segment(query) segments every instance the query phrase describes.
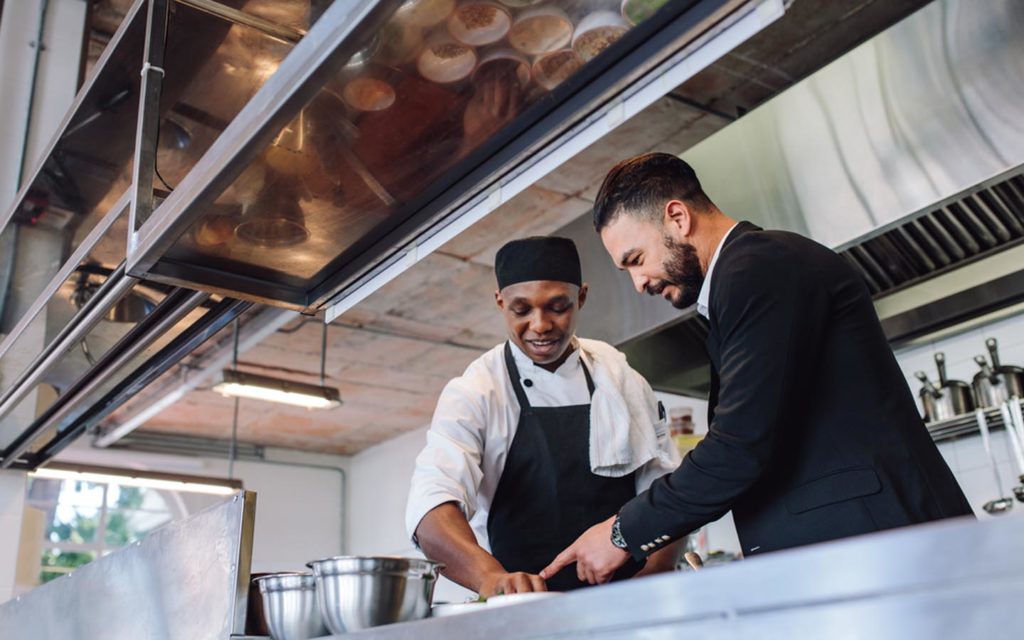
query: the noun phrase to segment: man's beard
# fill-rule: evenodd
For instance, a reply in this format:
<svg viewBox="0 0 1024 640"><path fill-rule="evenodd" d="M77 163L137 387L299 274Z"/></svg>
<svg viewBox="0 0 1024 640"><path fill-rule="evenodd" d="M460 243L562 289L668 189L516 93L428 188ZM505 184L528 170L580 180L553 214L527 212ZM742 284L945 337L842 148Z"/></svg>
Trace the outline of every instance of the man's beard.
<svg viewBox="0 0 1024 640"><path fill-rule="evenodd" d="M669 255L663 266L668 279L659 285L659 294L666 284L675 285L680 292L669 300L676 309L685 309L697 302L705 277L702 271L695 247L687 243L680 243L666 236L665 244L669 251Z"/></svg>

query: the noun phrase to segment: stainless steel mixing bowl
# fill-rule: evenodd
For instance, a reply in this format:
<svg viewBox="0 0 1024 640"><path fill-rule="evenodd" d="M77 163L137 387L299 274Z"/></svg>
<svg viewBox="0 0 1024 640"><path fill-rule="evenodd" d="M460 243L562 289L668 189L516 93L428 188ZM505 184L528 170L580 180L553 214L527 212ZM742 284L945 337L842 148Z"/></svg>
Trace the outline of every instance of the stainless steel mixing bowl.
<svg viewBox="0 0 1024 640"><path fill-rule="evenodd" d="M444 565L423 559L392 557L351 557L329 558L308 563L317 579L317 591L323 617L332 633L339 634L391 623L422 619L429 615L433 592L439 572Z"/></svg>
<svg viewBox="0 0 1024 640"><path fill-rule="evenodd" d="M263 606L265 620L271 636L275 640L306 640L328 635L328 631L323 621L317 597L317 585L315 576L307 574L271 574L253 580L259 585Z"/></svg>

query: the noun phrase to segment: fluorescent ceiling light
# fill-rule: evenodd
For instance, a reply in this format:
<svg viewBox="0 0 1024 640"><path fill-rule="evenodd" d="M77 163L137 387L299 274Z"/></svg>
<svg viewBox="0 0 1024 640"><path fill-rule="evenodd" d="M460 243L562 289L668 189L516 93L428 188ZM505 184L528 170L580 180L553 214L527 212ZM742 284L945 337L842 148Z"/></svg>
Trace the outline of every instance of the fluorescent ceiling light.
<svg viewBox="0 0 1024 640"><path fill-rule="evenodd" d="M231 495L239 491L238 487L222 484L213 484L181 480L174 480L156 477L134 476L88 471L79 471L62 468L50 468L44 467L29 473L29 477L33 478L114 484L121 486L125 486L216 495Z"/></svg>
<svg viewBox="0 0 1024 640"><path fill-rule="evenodd" d="M326 409L341 405L340 393L336 388L314 385L227 369L223 371L223 381L214 386L213 390L227 396L234 396L288 404L313 409Z"/></svg>

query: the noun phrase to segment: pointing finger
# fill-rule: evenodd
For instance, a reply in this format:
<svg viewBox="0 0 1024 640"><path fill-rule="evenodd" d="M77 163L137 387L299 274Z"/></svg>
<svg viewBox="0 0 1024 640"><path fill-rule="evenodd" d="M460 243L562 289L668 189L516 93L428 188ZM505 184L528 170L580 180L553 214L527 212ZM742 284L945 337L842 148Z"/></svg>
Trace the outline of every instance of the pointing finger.
<svg viewBox="0 0 1024 640"><path fill-rule="evenodd" d="M566 566L577 560L575 545L573 545L561 552L546 568L541 571L540 575L543 579L548 580Z"/></svg>

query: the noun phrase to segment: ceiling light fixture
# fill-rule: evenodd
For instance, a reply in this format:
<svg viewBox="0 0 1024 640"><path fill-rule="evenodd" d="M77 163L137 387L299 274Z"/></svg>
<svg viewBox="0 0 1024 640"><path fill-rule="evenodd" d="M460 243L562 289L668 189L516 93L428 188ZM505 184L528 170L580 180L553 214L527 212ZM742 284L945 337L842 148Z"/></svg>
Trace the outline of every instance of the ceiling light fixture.
<svg viewBox="0 0 1024 640"><path fill-rule="evenodd" d="M60 466L56 468L43 467L29 473L30 478L110 484L126 487L135 487L213 495L231 495L241 490L241 484L237 482L216 483L214 479L166 474L136 475L111 469L86 467L74 468Z"/></svg>
<svg viewBox="0 0 1024 640"><path fill-rule="evenodd" d="M326 409L341 405L340 393L338 389L324 386L303 383L272 377L226 369L223 373L223 380L212 388L213 390L226 396L241 397L281 403L313 409Z"/></svg>

